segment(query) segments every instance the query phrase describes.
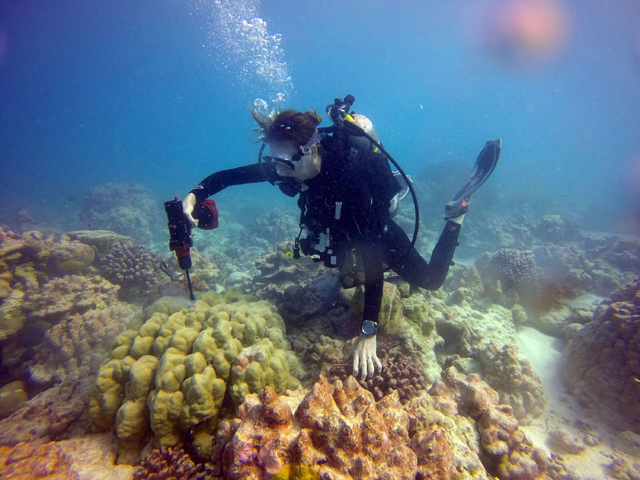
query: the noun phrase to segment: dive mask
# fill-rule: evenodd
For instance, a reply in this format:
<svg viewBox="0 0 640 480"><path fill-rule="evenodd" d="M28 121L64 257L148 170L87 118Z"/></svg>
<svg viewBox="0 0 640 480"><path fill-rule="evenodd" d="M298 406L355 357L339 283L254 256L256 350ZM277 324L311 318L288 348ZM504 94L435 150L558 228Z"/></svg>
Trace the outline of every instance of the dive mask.
<svg viewBox="0 0 640 480"><path fill-rule="evenodd" d="M275 167L284 166L291 170L295 170L295 163L299 161L303 157L307 155L311 155L312 151L310 146L300 146L298 151L293 154L286 152L272 152L275 154L271 156L266 155L262 157L264 161L269 163L273 163L277 166Z"/></svg>

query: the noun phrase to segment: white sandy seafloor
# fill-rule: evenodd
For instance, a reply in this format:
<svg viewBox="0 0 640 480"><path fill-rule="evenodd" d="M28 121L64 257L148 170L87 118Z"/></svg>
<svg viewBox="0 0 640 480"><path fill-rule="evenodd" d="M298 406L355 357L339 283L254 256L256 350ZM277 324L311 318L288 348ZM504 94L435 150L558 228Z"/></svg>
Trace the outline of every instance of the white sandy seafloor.
<svg viewBox="0 0 640 480"><path fill-rule="evenodd" d="M592 480L614 478L608 468L614 458L623 458L632 463L639 460L614 449L617 432L608 426L603 419L586 410L581 406L565 385L563 379L563 349L566 343L561 340L544 334L530 327L522 327L518 333L521 358L530 361L533 370L541 377L546 396L546 406L544 414L530 424L522 427L526 434L536 447L561 455L566 464L574 468L583 480ZM573 455L553 447L550 443L549 433L557 429L565 430L578 439L584 446L585 424L588 429L588 433L599 438L601 444L591 447L587 446L583 452ZM582 298L583 301L592 301L595 297Z"/></svg>

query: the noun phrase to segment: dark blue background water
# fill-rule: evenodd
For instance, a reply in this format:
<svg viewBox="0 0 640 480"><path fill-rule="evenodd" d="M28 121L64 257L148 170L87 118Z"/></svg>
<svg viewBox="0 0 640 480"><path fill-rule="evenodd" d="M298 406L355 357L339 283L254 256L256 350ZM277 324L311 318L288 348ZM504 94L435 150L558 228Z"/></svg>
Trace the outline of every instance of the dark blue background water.
<svg viewBox="0 0 640 480"><path fill-rule="evenodd" d="M506 191L560 201L579 209L593 203L605 204L617 221L607 226L633 233L640 179L640 4L634 0L556 2L567 13L567 39L543 65L513 60L508 50L490 49L483 42L498 7L512 2L467 1L347 2L319 1L284 2L272 0L231 2L254 8L267 23L269 33L280 33L292 85L286 106L299 109L314 107L320 111L337 96L353 93L357 100L353 108L371 117L382 140L409 173L418 174L423 166L452 158L472 162L487 139L502 136L504 143L502 162L492 181ZM215 170L254 162L258 148L249 109L256 97L267 99L278 90L269 79L257 74L239 74L250 53L229 52L229 38L222 38L214 17L214 2L57 0L19 2L0 0L0 199L7 205L53 205L70 195L82 196L91 186L131 181L147 183L161 199L186 193L196 182ZM237 195L263 191L246 186Z"/></svg>

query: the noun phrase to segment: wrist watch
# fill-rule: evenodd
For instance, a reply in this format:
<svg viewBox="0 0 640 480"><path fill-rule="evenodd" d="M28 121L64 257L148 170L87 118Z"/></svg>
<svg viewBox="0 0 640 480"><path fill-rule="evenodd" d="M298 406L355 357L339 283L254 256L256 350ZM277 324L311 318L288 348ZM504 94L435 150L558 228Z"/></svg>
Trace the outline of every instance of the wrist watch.
<svg viewBox="0 0 640 480"><path fill-rule="evenodd" d="M361 331L365 336L369 336L376 335L379 331L379 327L377 323L373 321L369 320L366 320L362 322L361 327Z"/></svg>

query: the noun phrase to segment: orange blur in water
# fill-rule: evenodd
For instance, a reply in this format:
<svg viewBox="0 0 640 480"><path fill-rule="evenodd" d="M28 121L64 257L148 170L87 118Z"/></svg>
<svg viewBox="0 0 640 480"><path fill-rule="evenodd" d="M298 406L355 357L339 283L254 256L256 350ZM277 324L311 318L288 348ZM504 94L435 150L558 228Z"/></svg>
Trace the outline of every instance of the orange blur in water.
<svg viewBox="0 0 640 480"><path fill-rule="evenodd" d="M507 0L496 6L492 16L493 20L489 22L488 39L489 45L495 54L505 60L520 63L535 63L551 59L565 46L569 35L569 15L557 1L551 0Z"/></svg>

